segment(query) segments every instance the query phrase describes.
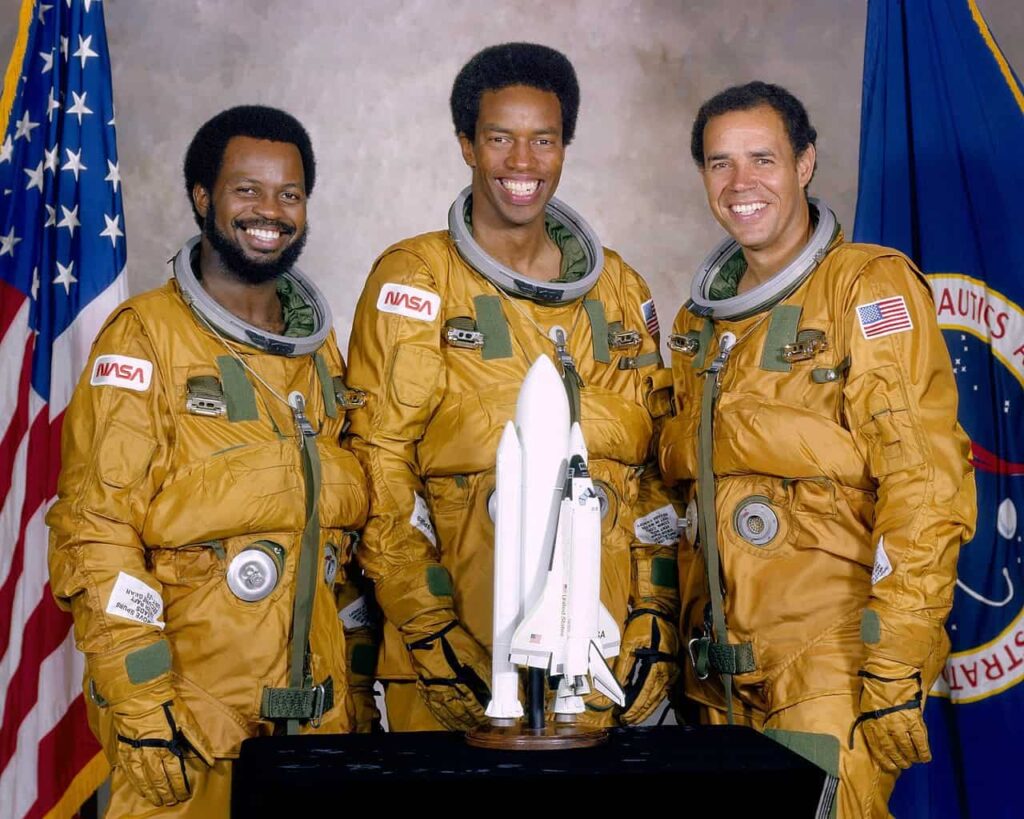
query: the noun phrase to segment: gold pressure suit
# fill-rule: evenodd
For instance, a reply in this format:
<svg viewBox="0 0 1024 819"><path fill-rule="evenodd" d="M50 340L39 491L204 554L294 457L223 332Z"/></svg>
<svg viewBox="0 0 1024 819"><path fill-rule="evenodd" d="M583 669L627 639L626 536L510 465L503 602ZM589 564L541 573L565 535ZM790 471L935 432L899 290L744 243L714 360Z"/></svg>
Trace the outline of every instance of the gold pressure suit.
<svg viewBox="0 0 1024 819"><path fill-rule="evenodd" d="M351 385L366 392L366 407L352 413L352 443L371 480L371 511L357 555L374 585L386 622L378 675L386 684L390 725L396 730L467 729L481 722L489 695L492 622L494 528L487 504L495 485L495 456L502 428L513 416L520 386L531 363L540 355L556 356L549 332L560 326L579 376L580 415L593 479L608 498L602 524L601 600L619 624L626 624L617 673L644 651L652 662L645 686L622 719L643 719L664 696L677 643L673 613L679 607L674 569L676 538L637 538L633 528L640 511L672 510L652 461L655 426L670 409L668 369L662 368L656 338L646 329L643 306L651 297L642 279L613 253L605 250L605 263L594 287L582 297L556 306L508 296L463 261L447 231L407 239L384 252L374 265L356 311L349 355ZM610 702L590 702L612 720Z"/></svg>
<svg viewBox="0 0 1024 819"><path fill-rule="evenodd" d="M870 716L892 706L920 708L947 655L949 642L942 626L951 606L959 546L972 535L975 510L973 475L968 462L968 440L956 421L957 391L926 281L905 256L887 248L845 243L837 230L817 267L793 292L749 316L726 320L698 315L687 306L679 312L670 342L678 413L665 425L659 456L666 479L697 482L696 500L713 498L713 516L699 508L688 517L702 519L700 543L680 546L684 638L696 663L684 670L687 695L703 705L705 719L724 722L731 679L737 720L750 723L809 756L839 778L839 816L886 816L885 806L896 778L895 765L879 766L865 748ZM703 526L715 530L720 571L709 578L724 590L724 629L713 624L704 560L710 557ZM879 325L872 307L893 311L894 323ZM701 440L701 426L713 428L713 439ZM712 474L701 469L701 442Z"/></svg>
<svg viewBox="0 0 1024 819"><path fill-rule="evenodd" d="M219 338L192 312L175 282L127 301L105 322L65 417L59 499L49 514L51 586L59 604L74 615L76 642L86 657L85 683L90 722L114 767L111 809L117 816L152 811L154 804L180 804L166 815L227 815L230 759L246 737L271 734L276 725L326 732L350 731L354 717L346 683L345 644L335 596L349 550L349 533L364 523L367 504L366 481L357 461L338 441L347 415L338 397L345 369L331 331L316 353L289 357ZM126 740L146 739L164 720L161 708L203 761L188 756L186 793L151 784L145 746L134 759ZM239 599L227 582L237 568L232 583L261 585L275 571L278 583L260 600ZM292 410L282 402L293 390L302 393L311 433L300 440ZM291 639L302 608L309 642ZM148 796L148 801L125 781L125 775Z"/></svg>

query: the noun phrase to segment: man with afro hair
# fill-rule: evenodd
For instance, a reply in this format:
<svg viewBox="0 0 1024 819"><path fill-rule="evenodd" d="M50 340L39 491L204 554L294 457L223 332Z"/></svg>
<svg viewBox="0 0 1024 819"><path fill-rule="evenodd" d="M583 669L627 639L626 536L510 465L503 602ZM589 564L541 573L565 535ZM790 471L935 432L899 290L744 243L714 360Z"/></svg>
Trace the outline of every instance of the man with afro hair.
<svg viewBox="0 0 1024 819"><path fill-rule="evenodd" d="M622 647L613 669L626 694L625 708L592 694L580 721L603 725L642 722L659 705L677 672L676 513L653 463L655 432L671 407L667 373L660 361L657 318L647 284L613 252L604 248L578 213L554 198L566 149L574 135L580 95L575 72L566 56L541 44L507 43L479 51L459 72L450 97L455 134L472 179L450 208L447 229L410 238L391 246L376 260L357 307L350 344L350 384L366 392L366 406L352 414L352 445L371 478L371 511L358 554L386 620L378 676L383 683L390 726L397 730L467 730L483 724L490 696L492 625L495 459L499 437L514 408L526 371L539 356L549 356L562 371L574 420L580 421L590 455L589 466L603 506L601 600L622 630Z"/></svg>
<svg viewBox="0 0 1024 819"><path fill-rule="evenodd" d="M338 605L349 536L365 519L367 500L362 468L339 443L350 402L327 303L313 283L294 267L306 234L306 203L316 175L312 149L305 129L289 113L246 105L221 112L200 128L186 154L185 185L201 234L188 241L173 259L173 278L164 286L127 300L106 320L66 414L57 502L50 511L50 584L58 603L74 616L77 644L85 656L85 689L89 720L113 768L109 816L217 817L229 814L231 766L244 738L280 732L348 732L356 719L347 683L346 646Z"/></svg>

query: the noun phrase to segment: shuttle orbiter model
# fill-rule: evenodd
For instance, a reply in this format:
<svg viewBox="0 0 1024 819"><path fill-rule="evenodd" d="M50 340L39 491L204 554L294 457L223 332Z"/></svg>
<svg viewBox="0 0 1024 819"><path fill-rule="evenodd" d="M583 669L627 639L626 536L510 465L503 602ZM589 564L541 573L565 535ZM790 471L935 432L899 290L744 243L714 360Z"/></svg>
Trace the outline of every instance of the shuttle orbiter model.
<svg viewBox="0 0 1024 819"><path fill-rule="evenodd" d="M553 709L556 715L578 714L584 711L582 696L590 691L589 677L597 691L622 706L625 696L606 660L619 652L620 629L600 601L601 505L588 471L586 449L579 423L571 423L567 393L551 359L541 355L531 366L519 392L514 420L507 423L498 447L496 473L493 665L492 699L485 713L495 721L512 720L524 715L518 695L519 666L543 670L546 676L560 678Z"/></svg>

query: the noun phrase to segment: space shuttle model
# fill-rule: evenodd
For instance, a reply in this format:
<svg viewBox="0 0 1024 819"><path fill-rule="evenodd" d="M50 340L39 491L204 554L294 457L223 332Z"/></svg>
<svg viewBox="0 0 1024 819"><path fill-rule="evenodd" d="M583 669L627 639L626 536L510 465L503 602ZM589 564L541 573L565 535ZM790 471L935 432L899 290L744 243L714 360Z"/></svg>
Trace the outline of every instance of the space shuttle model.
<svg viewBox="0 0 1024 819"><path fill-rule="evenodd" d="M568 395L551 359L541 355L531 366L519 392L514 420L507 423L498 446L496 472L494 604L492 699L485 712L497 726L523 717L517 666L529 668L530 728L543 727L544 684L547 677L560 678L552 710L560 722L584 711L582 696L594 688L621 706L625 696L606 661L620 650L619 628L600 601L601 509L587 466L587 452L579 423L570 423Z"/></svg>

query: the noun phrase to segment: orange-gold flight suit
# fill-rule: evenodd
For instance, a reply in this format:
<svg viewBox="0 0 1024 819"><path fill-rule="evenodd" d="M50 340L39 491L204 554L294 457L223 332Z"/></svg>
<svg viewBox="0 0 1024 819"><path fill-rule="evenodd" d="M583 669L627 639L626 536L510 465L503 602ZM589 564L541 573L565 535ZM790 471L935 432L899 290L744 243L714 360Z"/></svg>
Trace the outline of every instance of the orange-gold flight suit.
<svg viewBox="0 0 1024 819"><path fill-rule="evenodd" d="M358 305L349 350L350 384L366 393L366 406L352 414L352 444L371 480L371 512L357 555L374 586L386 622L378 676L384 683L391 730L466 730L482 723L489 698L494 529L487 503L495 487L495 453L504 424L513 417L518 391L529 367L540 354L558 361L549 333L560 326L579 376L580 414L593 479L608 501L602 523L601 600L623 630L623 648L613 667L622 680L640 656L647 656L646 676L634 682L632 707L623 714L598 695L590 699L588 718L598 722L643 720L661 701L675 669L677 591L674 573L677 535L658 536L658 524L677 517L652 461L655 427L670 409L667 369L662 368L656 336L647 329L642 306L652 298L642 279L609 250L596 285L585 296L563 304L542 304L505 294L462 260L447 231L404 240L385 251L374 265ZM483 347L463 346L454 330L478 335Z"/></svg>
<svg viewBox="0 0 1024 819"><path fill-rule="evenodd" d="M49 514L51 587L59 604L73 613L76 642L86 659L85 690L90 722L113 767L110 816L227 816L230 796L230 765L244 739L280 729L328 732L350 731L354 717L347 686L345 643L335 595L350 548L350 533L364 523L367 505L365 478L356 458L339 444L345 417L344 365L331 332L315 354L288 357L218 337L190 310L174 282L124 302L105 322L65 416L59 498ZM302 445L296 417L284 400L294 390L304 396L309 429ZM259 600L241 599L228 584L232 575L237 586L272 589ZM308 641L292 643L293 630L308 616Z"/></svg>
<svg viewBox="0 0 1024 819"><path fill-rule="evenodd" d="M883 817L899 768L928 757L921 712L928 691L943 665L950 644L942 626L951 606L959 546L972 535L976 510L968 440L957 422L957 389L926 281L906 257L888 248L845 243L837 229L820 264L791 294L749 316L730 319L704 317L685 307L678 314L670 342L677 411L661 433L660 464L667 481L692 482L702 536L694 547L681 542L682 636L695 662L684 664L685 689L709 722L726 722L730 687L736 721L751 724L808 757L839 778L839 817ZM716 534L726 629L714 625L705 562L709 555L705 526ZM743 266L738 255L711 286L711 299L732 296ZM714 437L705 440L705 470L701 470L701 429L710 419ZM713 517L700 508L701 488L713 501Z"/></svg>

